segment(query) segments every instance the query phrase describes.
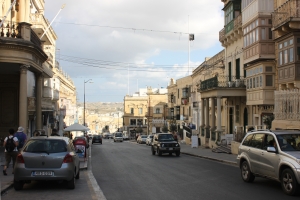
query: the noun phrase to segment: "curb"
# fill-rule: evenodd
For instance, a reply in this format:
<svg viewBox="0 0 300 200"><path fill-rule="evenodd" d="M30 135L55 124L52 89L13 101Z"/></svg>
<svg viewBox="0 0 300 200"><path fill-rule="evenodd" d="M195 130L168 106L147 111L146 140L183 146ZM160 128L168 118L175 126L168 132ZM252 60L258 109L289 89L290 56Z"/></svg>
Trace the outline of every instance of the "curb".
<svg viewBox="0 0 300 200"><path fill-rule="evenodd" d="M236 166L238 166L236 162L224 160L213 158L205 156L197 155L189 153L183 152L181 150L181 153L187 155L195 157L197 157L210 160L219 162L224 163L238 167Z"/></svg>
<svg viewBox="0 0 300 200"><path fill-rule="evenodd" d="M13 184L14 186L13 181L11 181L11 183L6 185L8 186L3 188L5 189L1 190L1 196L6 193L6 192L12 188L13 188ZM1 198L1 197L0 196L0 198Z"/></svg>

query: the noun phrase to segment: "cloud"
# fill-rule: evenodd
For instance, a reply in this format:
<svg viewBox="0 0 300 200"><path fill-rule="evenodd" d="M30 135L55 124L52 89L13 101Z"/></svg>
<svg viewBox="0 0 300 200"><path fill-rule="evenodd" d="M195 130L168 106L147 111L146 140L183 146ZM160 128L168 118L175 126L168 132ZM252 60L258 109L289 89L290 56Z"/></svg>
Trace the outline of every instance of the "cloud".
<svg viewBox="0 0 300 200"><path fill-rule="evenodd" d="M60 50L56 58L74 81L79 94L82 95L83 81L91 78L102 88L110 89L113 91L117 88L124 88L117 97L106 95L106 100L101 97L94 97L94 101L122 101L122 95L126 95L129 86L132 94L136 90L137 80L140 87L148 85L162 85L167 86L167 77L177 79L187 75L188 67L188 32L195 34L195 40L190 43L190 71L202 62L205 57L210 57L219 52L222 48L218 40L219 32L223 27L224 23L222 7L223 3L219 1L203 0L199 1L189 0L121 0L91 0L87 1L71 0L59 1L45 0L45 14L47 19L51 21L65 2L65 8L61 11L52 26L58 37L57 46ZM66 59L66 55L76 57L71 59ZM116 99L107 99L111 97Z"/></svg>

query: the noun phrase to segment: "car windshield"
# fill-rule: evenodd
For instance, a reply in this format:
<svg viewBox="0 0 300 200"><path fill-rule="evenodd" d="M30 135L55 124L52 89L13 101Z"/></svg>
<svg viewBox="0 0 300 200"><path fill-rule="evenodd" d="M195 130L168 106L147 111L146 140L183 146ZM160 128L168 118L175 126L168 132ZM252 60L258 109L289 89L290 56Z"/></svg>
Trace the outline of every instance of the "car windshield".
<svg viewBox="0 0 300 200"><path fill-rule="evenodd" d="M174 139L172 135L170 134L161 134L158 136L158 140L159 140L162 141L160 140L169 141L173 141Z"/></svg>
<svg viewBox="0 0 300 200"><path fill-rule="evenodd" d="M280 149L283 151L300 151L300 134L281 134L276 136L279 144Z"/></svg>
<svg viewBox="0 0 300 200"><path fill-rule="evenodd" d="M117 133L116 132L115 137L122 137L122 133Z"/></svg>
<svg viewBox="0 0 300 200"><path fill-rule="evenodd" d="M25 147L23 151L26 152L35 153L39 153L44 152L50 154L48 153L53 153L66 152L67 150L65 141L61 140L29 140Z"/></svg>
<svg viewBox="0 0 300 200"><path fill-rule="evenodd" d="M147 135L142 135L141 138L147 138Z"/></svg>

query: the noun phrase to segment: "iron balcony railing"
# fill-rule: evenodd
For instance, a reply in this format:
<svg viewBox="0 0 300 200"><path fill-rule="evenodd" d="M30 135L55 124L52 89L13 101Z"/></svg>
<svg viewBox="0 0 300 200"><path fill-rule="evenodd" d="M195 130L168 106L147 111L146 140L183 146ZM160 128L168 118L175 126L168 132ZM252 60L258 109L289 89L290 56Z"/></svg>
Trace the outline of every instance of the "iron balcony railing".
<svg viewBox="0 0 300 200"><path fill-rule="evenodd" d="M245 78L243 77L228 76L217 76L210 78L200 82L199 86L198 91L203 91L212 89L223 88L244 88L246 87L245 82Z"/></svg>

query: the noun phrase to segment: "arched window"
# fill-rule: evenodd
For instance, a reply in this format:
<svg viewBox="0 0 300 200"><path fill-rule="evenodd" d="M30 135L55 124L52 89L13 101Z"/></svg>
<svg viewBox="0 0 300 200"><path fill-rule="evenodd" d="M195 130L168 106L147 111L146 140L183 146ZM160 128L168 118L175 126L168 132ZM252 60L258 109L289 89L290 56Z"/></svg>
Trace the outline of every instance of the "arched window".
<svg viewBox="0 0 300 200"><path fill-rule="evenodd" d="M156 114L160 114L160 108L156 108Z"/></svg>

